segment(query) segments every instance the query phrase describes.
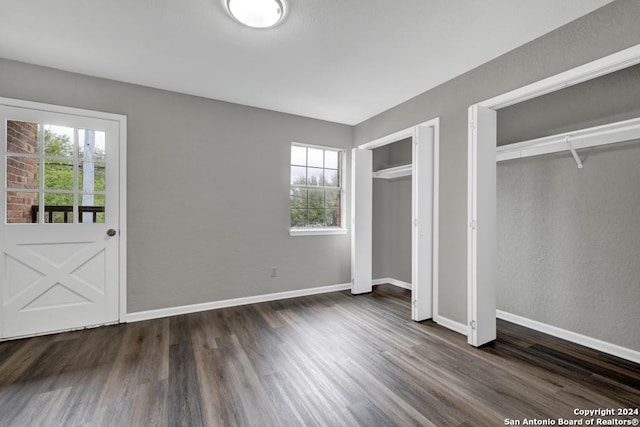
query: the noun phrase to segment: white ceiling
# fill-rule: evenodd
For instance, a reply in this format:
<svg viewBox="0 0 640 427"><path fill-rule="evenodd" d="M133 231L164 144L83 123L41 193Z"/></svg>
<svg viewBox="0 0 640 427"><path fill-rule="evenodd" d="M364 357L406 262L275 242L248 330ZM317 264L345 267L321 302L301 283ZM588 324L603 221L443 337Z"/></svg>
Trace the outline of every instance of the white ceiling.
<svg viewBox="0 0 640 427"><path fill-rule="evenodd" d="M223 0L0 0L0 57L106 78L347 124L356 124L521 45L610 2L604 0L285 0L286 16L278 27L266 30L245 28L229 17Z"/></svg>

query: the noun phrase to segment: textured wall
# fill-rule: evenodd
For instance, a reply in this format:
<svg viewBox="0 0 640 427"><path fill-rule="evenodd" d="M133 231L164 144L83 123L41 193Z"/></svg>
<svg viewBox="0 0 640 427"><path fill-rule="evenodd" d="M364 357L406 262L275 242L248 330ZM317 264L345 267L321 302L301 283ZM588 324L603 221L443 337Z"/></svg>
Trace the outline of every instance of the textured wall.
<svg viewBox="0 0 640 427"><path fill-rule="evenodd" d="M640 117L640 64L589 81L499 110L497 135L498 145L502 145L594 126Z"/></svg>
<svg viewBox="0 0 640 427"><path fill-rule="evenodd" d="M377 171L381 169L389 168L409 164L412 162L412 148L411 144L412 138L407 138L402 140L373 149L373 171Z"/></svg>
<svg viewBox="0 0 640 427"><path fill-rule="evenodd" d="M352 128L347 126L74 74L0 59L0 96L124 114L128 116L128 312L257 295L324 285L350 282L350 235L299 237L289 237L289 177L290 145L292 141L343 148L352 146ZM270 278L271 266L278 266L278 277Z"/></svg>
<svg viewBox="0 0 640 427"><path fill-rule="evenodd" d="M502 162L498 166L497 218L498 270L497 309L640 351L640 309L640 184L640 141L580 151L581 157L586 158L583 169L578 169L569 152Z"/></svg>
<svg viewBox="0 0 640 427"><path fill-rule="evenodd" d="M467 229L467 112L470 105L640 43L640 11L637 0L617 0L612 3L502 56L357 125L354 134L355 143L360 144L436 117L440 117L440 181L439 314L466 325L467 305L466 237Z"/></svg>
<svg viewBox="0 0 640 427"><path fill-rule="evenodd" d="M391 278L411 283L411 240L412 184L411 176L392 180L374 179L373 186L373 278Z"/></svg>
<svg viewBox="0 0 640 427"><path fill-rule="evenodd" d="M372 202L373 207L372 216L372 278L375 279L391 277L391 260L390 255L393 223L391 215L392 199L392 195L389 187L390 181L382 179L373 179Z"/></svg>
<svg viewBox="0 0 640 427"><path fill-rule="evenodd" d="M371 255L372 259L371 277L374 279L381 279L387 277L391 277L391 258L389 254L391 250L392 230L391 210L392 196L389 187L389 181L385 179L373 179L373 196L372 201L373 209L371 218L373 226Z"/></svg>
<svg viewBox="0 0 640 427"><path fill-rule="evenodd" d="M412 212L412 180L410 176L396 179L390 181L389 189L392 195L391 223L393 236L390 247L390 277L399 280L409 283L412 282L411 272L412 238L412 228L411 224Z"/></svg>

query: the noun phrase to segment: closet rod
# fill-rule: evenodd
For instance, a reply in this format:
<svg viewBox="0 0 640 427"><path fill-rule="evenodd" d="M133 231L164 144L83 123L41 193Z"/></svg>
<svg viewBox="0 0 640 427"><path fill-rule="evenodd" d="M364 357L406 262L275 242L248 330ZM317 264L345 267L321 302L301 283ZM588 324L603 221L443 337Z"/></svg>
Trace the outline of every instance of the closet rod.
<svg viewBox="0 0 640 427"><path fill-rule="evenodd" d="M576 162L579 169L583 168L583 164L574 147L570 140L570 136L566 135L568 136L565 136L565 142L567 145L573 157Z"/></svg>
<svg viewBox="0 0 640 427"><path fill-rule="evenodd" d="M576 151L579 149L628 141L640 138L640 118L627 120L598 126L531 140L517 143L500 146L496 148L496 162L570 150L579 167L582 163Z"/></svg>

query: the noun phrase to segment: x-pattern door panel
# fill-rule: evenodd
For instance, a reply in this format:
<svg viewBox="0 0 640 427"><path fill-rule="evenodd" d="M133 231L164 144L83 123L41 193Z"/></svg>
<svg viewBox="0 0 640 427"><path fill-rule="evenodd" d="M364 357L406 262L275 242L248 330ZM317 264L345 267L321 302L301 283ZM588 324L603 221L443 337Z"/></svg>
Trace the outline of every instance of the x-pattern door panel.
<svg viewBox="0 0 640 427"><path fill-rule="evenodd" d="M107 270L106 266L113 262L109 257L116 240L105 242L101 230L94 230L95 237L94 241L83 239L79 241L66 236L64 230L55 230L44 238L41 234L37 241L24 239L17 236L7 240L4 253L5 274L3 278L5 287L3 311L7 313L4 324L6 336L21 336L39 332L60 330L103 323L105 319L116 320L117 312L114 308L110 314L107 307L117 307L116 293L108 291L106 284L117 280L116 273L113 269ZM39 314L46 314L46 320Z"/></svg>

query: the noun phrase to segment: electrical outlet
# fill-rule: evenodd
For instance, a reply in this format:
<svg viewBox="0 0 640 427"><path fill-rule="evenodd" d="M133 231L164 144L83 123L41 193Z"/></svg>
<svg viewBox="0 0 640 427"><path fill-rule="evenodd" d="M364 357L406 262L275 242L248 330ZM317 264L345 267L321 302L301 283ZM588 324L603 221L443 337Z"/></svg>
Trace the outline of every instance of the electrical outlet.
<svg viewBox="0 0 640 427"><path fill-rule="evenodd" d="M271 277L277 277L277 266L276 268L275 266L271 268Z"/></svg>

